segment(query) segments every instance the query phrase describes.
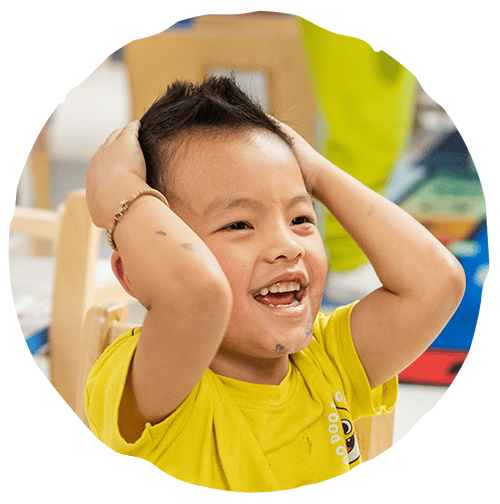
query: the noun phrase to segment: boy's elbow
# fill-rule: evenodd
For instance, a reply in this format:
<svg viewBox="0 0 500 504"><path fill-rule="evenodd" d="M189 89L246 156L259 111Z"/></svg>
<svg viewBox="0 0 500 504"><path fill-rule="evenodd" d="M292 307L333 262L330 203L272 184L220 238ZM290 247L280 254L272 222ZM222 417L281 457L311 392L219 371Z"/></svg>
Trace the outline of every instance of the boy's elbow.
<svg viewBox="0 0 500 504"><path fill-rule="evenodd" d="M195 309L201 315L206 312L213 320L218 319L219 323L229 318L232 308L233 298L232 291L226 276L220 268L207 268L202 275L191 275L190 279L186 279L184 284L186 295L185 294L186 306L190 306Z"/></svg>
<svg viewBox="0 0 500 504"><path fill-rule="evenodd" d="M446 262L439 275L440 285L441 297L448 300L454 312L457 309L464 295L466 286L466 278L464 270L462 266L458 260L450 254L447 258Z"/></svg>
<svg viewBox="0 0 500 504"><path fill-rule="evenodd" d="M164 313L171 320L173 313L187 321L202 323L210 325L222 323L225 319L229 320L233 302L232 291L226 276L217 264L200 261L190 268L179 268L174 271L170 271L168 276L159 275L149 283L150 290L148 291L150 303L147 307L149 311L153 309L159 313Z"/></svg>
<svg viewBox="0 0 500 504"><path fill-rule="evenodd" d="M185 308L192 322L196 322L197 327L204 327L205 334L218 334L217 339L223 336L229 322L233 305L233 297L231 288L225 275L210 275L204 278L203 282L191 291L191 296L188 303L186 303Z"/></svg>
<svg viewBox="0 0 500 504"><path fill-rule="evenodd" d="M433 273L420 292L417 313L417 319L412 319L414 324L413 329L417 328L417 333L421 335L423 342L427 345L431 343L439 334L453 316L460 304L464 295L466 283L464 270L459 262L451 254L444 258L444 262L436 263L439 267L435 269Z"/></svg>
<svg viewBox="0 0 500 504"><path fill-rule="evenodd" d="M209 279L209 291L208 296L212 303L222 312L226 314L228 319L232 310L233 298L231 287L225 275L222 272Z"/></svg>
<svg viewBox="0 0 500 504"><path fill-rule="evenodd" d="M466 276L463 268L460 263L459 264L457 260L457 266L456 271L454 275L454 282L456 291L458 296L457 307L460 303L464 295L466 287Z"/></svg>

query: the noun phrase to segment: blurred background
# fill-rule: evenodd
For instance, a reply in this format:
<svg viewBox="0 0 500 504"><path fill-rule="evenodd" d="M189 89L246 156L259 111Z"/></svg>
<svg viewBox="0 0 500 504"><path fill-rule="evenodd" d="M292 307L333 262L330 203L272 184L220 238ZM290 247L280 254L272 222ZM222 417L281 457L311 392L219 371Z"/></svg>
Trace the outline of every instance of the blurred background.
<svg viewBox="0 0 500 504"><path fill-rule="evenodd" d="M54 223L69 205L68 195L85 187L85 176L91 157L110 132L139 117L174 78L200 80L204 75L233 73L236 79L267 111L291 125L328 158L366 184L401 205L447 245L462 264L467 276L466 294L454 317L432 346L400 376L400 392L395 414L394 441L400 440L417 421L439 401L459 371L472 342L481 298L482 286L488 270L485 204L479 179L465 143L444 109L425 93L415 77L384 52L374 52L366 42L325 31L300 18L276 13L258 13L234 16L208 16L182 21L157 35L131 43L106 59L82 84L69 92L65 101L52 114L34 146L19 183L17 202L20 210L47 210ZM58 252L57 237L55 246L40 238L33 239L16 229L11 234L9 250L13 294L23 334L38 366L59 391L56 374L61 366L71 375L77 344L56 355L59 367L55 369L51 335L60 313L69 312L82 291L81 314L97 299L87 287L80 289L70 271L80 267ZM378 279L360 251L330 215L319 206L320 224L330 262L330 272L323 302L324 312L361 297L378 286ZM100 233L95 244L95 261L82 267L97 284L113 281L108 261L112 251ZM130 303L130 319L140 325L145 310L136 303ZM58 295L57 271L64 267L68 269L64 293ZM39 229L43 226L35 213L29 213L31 226ZM81 319L68 337L78 341Z"/></svg>

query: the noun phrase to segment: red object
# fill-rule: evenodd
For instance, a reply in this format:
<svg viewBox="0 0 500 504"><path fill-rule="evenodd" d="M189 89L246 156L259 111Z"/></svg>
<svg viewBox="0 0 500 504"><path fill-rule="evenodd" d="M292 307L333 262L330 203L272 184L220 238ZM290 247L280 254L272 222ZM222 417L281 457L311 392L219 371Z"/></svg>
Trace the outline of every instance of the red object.
<svg viewBox="0 0 500 504"><path fill-rule="evenodd" d="M410 383L436 385L450 385L459 371L468 353L467 351L461 351L430 349L423 354L407 368L399 374L399 381L403 383Z"/></svg>

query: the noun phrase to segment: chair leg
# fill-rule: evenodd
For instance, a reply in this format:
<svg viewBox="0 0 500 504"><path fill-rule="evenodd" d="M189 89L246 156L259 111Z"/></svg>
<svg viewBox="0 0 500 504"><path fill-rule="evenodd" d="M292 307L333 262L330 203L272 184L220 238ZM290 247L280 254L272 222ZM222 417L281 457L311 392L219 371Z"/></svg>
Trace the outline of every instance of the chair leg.
<svg viewBox="0 0 500 504"><path fill-rule="evenodd" d="M355 423L356 432L362 460L366 461L374 458L385 451L392 446L393 442L394 420L394 409L391 413L359 419Z"/></svg>

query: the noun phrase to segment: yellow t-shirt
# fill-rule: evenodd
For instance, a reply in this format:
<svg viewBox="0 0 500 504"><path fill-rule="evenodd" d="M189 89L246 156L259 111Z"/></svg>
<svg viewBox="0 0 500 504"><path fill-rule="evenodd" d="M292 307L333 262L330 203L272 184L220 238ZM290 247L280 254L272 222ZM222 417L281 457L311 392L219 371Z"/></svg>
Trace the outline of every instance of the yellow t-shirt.
<svg viewBox="0 0 500 504"><path fill-rule="evenodd" d="M117 452L146 459L168 474L180 480L207 487L246 492L283 490L323 481L344 473L360 463L359 449L353 432L353 422L358 418L390 411L396 402L397 378L372 390L352 343L349 322L352 305L337 309L329 318L319 313L314 326L314 337L308 348L291 356L287 375L279 386L248 383L221 376L207 370L191 393L169 417L155 425L147 424L140 438L133 443L127 443L120 434L118 423L119 405L131 360L139 337L140 330L127 332L105 351L94 367L88 379L85 396L85 406L92 431L107 445Z"/></svg>

